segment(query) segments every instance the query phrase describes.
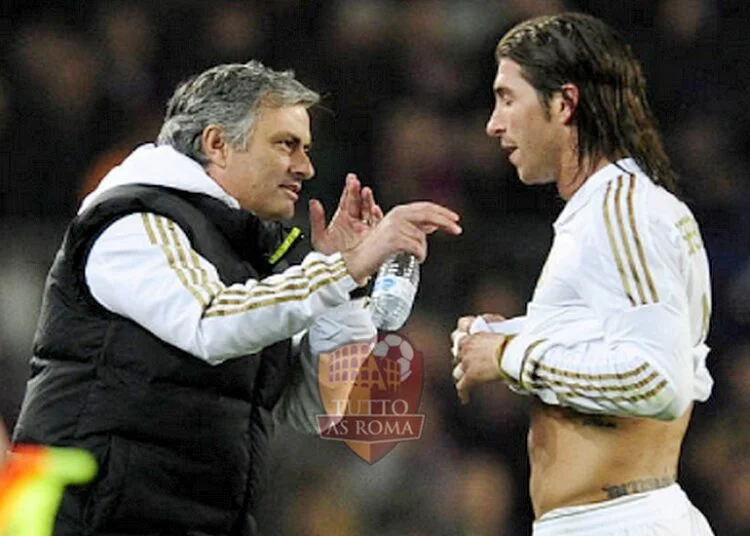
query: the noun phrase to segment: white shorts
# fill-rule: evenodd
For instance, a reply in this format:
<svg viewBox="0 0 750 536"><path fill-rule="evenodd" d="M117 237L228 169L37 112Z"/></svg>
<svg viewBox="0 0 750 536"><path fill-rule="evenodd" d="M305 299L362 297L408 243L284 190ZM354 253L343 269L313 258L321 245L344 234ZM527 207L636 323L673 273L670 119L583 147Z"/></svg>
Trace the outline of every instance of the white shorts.
<svg viewBox="0 0 750 536"><path fill-rule="evenodd" d="M574 535L599 536L713 536L713 532L704 516L694 507L678 484L674 484L667 487L652 491L625 496L599 503L555 509L545 514L533 524L533 536L551 536Z"/></svg>

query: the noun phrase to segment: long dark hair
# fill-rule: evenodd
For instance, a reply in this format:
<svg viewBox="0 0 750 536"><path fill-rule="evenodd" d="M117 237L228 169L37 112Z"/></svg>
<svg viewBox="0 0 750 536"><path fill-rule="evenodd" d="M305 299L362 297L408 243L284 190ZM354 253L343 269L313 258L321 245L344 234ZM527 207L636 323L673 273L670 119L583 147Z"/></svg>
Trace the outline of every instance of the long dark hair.
<svg viewBox="0 0 750 536"><path fill-rule="evenodd" d="M588 15L573 12L531 19L512 28L500 41L496 49L498 63L502 58L510 59L521 65L523 77L536 89L543 107L548 111L551 98L568 82L578 87L579 97L572 121L578 130L578 158L580 163L585 156L602 156L613 162L622 157L632 157L643 171L656 183L673 192L677 191L676 176L672 169L646 96L646 83L639 63L622 37L602 21Z"/></svg>

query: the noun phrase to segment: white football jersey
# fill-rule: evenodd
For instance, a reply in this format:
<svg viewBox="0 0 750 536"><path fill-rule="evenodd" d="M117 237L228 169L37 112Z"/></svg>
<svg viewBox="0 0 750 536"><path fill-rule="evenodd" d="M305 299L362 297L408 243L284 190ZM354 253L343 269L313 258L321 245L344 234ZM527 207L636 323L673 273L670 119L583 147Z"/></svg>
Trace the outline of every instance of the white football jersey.
<svg viewBox="0 0 750 536"><path fill-rule="evenodd" d="M653 183L631 159L623 159L594 173L570 199L554 224L554 241L524 317L501 357L501 369L513 389L536 395L546 403L568 406L584 412L672 419L682 414L693 400L704 401L709 397L713 382L704 362L709 351L705 343L709 327L711 298L708 261L697 224L689 208L669 192ZM502 323L490 328L503 332Z"/></svg>

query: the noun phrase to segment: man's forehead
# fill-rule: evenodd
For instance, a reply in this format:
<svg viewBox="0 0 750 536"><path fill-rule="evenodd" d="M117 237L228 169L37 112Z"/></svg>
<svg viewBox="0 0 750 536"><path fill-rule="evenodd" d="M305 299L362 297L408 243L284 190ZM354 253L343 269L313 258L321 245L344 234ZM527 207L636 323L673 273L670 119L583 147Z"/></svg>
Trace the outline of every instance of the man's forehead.
<svg viewBox="0 0 750 536"><path fill-rule="evenodd" d="M493 84L493 88L496 89L499 87L508 87L521 78L521 68L519 64L510 58L501 58L499 62L497 72Z"/></svg>
<svg viewBox="0 0 750 536"><path fill-rule="evenodd" d="M310 137L310 117L307 108L302 105L291 105L289 106L264 106L259 109L257 127L270 131L287 131L303 139L303 141L308 141Z"/></svg>

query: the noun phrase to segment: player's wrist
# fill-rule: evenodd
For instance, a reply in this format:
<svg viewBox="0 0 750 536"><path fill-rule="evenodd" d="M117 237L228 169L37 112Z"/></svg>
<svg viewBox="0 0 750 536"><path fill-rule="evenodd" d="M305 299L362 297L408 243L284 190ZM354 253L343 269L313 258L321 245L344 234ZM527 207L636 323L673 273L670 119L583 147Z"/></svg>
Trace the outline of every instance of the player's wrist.
<svg viewBox="0 0 750 536"><path fill-rule="evenodd" d="M372 274L372 272L367 265L367 263L362 254L357 247L341 252L341 256L348 272L359 288L366 287L370 281Z"/></svg>
<svg viewBox="0 0 750 536"><path fill-rule="evenodd" d="M507 348L512 339L516 337L515 333L503 337L502 341L497 345L495 352L495 363L500 376L503 381L513 381L510 375L505 372L502 365L503 356L504 356Z"/></svg>

